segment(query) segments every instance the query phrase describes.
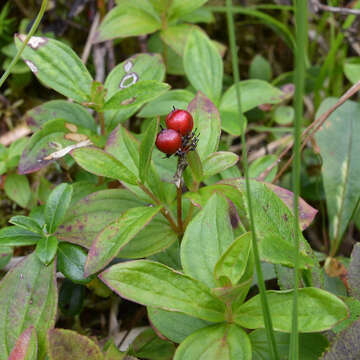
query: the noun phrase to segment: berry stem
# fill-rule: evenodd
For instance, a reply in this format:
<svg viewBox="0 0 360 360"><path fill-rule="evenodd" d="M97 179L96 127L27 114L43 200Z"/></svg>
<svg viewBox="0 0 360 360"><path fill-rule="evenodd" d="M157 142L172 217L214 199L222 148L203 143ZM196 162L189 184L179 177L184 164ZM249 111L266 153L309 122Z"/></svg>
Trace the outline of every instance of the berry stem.
<svg viewBox="0 0 360 360"><path fill-rule="evenodd" d="M183 230L182 211L182 186L178 186L180 187L177 187L177 216L178 226L180 234L183 234L184 230Z"/></svg>

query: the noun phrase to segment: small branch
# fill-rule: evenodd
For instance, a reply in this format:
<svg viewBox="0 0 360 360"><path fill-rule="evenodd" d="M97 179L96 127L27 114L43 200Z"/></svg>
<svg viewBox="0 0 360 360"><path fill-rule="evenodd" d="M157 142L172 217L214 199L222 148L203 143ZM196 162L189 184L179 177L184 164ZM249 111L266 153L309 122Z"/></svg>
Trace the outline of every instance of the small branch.
<svg viewBox="0 0 360 360"><path fill-rule="evenodd" d="M31 129L24 123L23 123L0 137L0 144L7 146L14 142L15 141L30 134L31 133Z"/></svg>
<svg viewBox="0 0 360 360"><path fill-rule="evenodd" d="M308 141L320 128L330 115L346 101L360 90L360 81L359 81L354 85L329 109L321 115L305 129L302 135L302 139L301 152ZM279 156L277 160L266 169L258 178L259 180L263 180L276 165L288 152L292 148L293 144L291 143ZM291 157L283 167L274 179L273 182L274 183L278 180L290 165L293 159L292 155Z"/></svg>
<svg viewBox="0 0 360 360"><path fill-rule="evenodd" d="M322 4L319 0L312 0L312 4L315 12L318 12L319 10L331 12L340 14L345 15L360 15L360 10L347 8L342 7L338 7L330 6Z"/></svg>
<svg viewBox="0 0 360 360"><path fill-rule="evenodd" d="M93 42L94 37L100 21L100 14L98 13L97 12L92 23L89 34L87 38L85 46L82 54L81 59L84 64L86 64L87 61L90 54L91 49Z"/></svg>
<svg viewBox="0 0 360 360"><path fill-rule="evenodd" d="M162 208L160 211L162 214L168 221L172 229L178 234L180 233L180 232L175 222L169 212L166 208L162 207ZM139 182L138 181L138 186L153 200L156 205L161 206L163 205L160 200L156 197L154 195L145 185Z"/></svg>

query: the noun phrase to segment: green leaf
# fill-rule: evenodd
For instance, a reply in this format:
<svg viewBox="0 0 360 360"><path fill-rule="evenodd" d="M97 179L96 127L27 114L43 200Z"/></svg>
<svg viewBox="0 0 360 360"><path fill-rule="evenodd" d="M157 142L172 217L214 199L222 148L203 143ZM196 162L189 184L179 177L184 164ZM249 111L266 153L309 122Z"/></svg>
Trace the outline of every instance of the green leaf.
<svg viewBox="0 0 360 360"><path fill-rule="evenodd" d="M181 20L186 22L195 23L211 23L215 22L215 18L212 11L205 7L201 7L193 11L182 16L181 15Z"/></svg>
<svg viewBox="0 0 360 360"><path fill-rule="evenodd" d="M261 260L267 262L274 264L280 264L291 267L295 267L295 246L290 242L277 235L273 234L268 234L261 239L259 243L259 249ZM304 250L299 250L299 269L305 269L310 268L314 266L314 260L306 254Z"/></svg>
<svg viewBox="0 0 360 360"><path fill-rule="evenodd" d="M137 0L127 1L121 0L117 2L117 6L112 9L105 17L98 30L95 41L99 42L120 37L126 37L142 35L152 33L161 28L161 20L148 0Z"/></svg>
<svg viewBox="0 0 360 360"><path fill-rule="evenodd" d="M249 169L249 177L254 178L256 178L261 174L271 165L276 161L277 161L277 156L275 155L266 155L262 157L255 160L250 164ZM277 171L278 167L277 163L276 165L265 178L264 181L269 182L270 182L275 178Z"/></svg>
<svg viewBox="0 0 360 360"><path fill-rule="evenodd" d="M105 354L105 360L126 360L127 354L126 356L126 352L120 352L120 351L114 343L113 341L108 345L109 341L108 343L107 341L107 346L104 356Z"/></svg>
<svg viewBox="0 0 360 360"><path fill-rule="evenodd" d="M41 227L37 221L30 217L19 215L15 216L14 216L8 221L12 224L25 230L41 235L43 234Z"/></svg>
<svg viewBox="0 0 360 360"><path fill-rule="evenodd" d="M299 198L299 222L301 226L302 230L306 229L312 222L316 215L318 211L305 202L302 198ZM270 183L265 183L265 185L275 193L290 210L293 213L293 193L287 189L274 185Z"/></svg>
<svg viewBox="0 0 360 360"><path fill-rule="evenodd" d="M343 67L344 67L344 73L347 79L353 84L357 83L360 79L360 64L359 57L347 57L345 60Z"/></svg>
<svg viewBox="0 0 360 360"><path fill-rule="evenodd" d="M71 145L77 144L80 141L87 140L88 138L89 130L77 126L62 119L56 119L46 122L40 130L34 133L24 150L19 163L18 174L25 174L34 172L55 161L56 157L50 156L53 154ZM65 156L65 152L62 156Z"/></svg>
<svg viewBox="0 0 360 360"><path fill-rule="evenodd" d="M96 134L97 127L96 123L91 115L84 107L74 103L64 100L53 100L44 103L26 112L25 116L25 120L27 124L31 129L36 130L43 126L47 121L55 119L63 119L71 123L90 130Z"/></svg>
<svg viewBox="0 0 360 360"><path fill-rule="evenodd" d="M78 102L88 101L90 93L92 78L85 66L77 55L70 47L59 41L49 38L32 36L22 54L23 59L29 67L31 71L35 74L42 83L65 96L73 99ZM22 43L25 39L25 35L20 34L15 36L15 42L18 49L22 46Z"/></svg>
<svg viewBox="0 0 360 360"><path fill-rule="evenodd" d="M139 145L137 141L131 133L120 124L109 136L105 149L109 153L114 156L139 178ZM166 203L171 203L175 197L176 190L174 185L166 183L160 178L157 172L162 176L158 168L155 170L151 164L148 175L146 180L146 184L151 191L161 200ZM134 186L128 183L123 184L141 199L149 203L153 203L153 200L141 190L138 186ZM161 154L162 162L164 164L164 155L155 148L152 157L156 158L156 154ZM174 172L172 172L171 179L173 176Z"/></svg>
<svg viewBox="0 0 360 360"><path fill-rule="evenodd" d="M293 107L291 106L285 106L279 105L275 110L273 116L274 120L277 124L284 125L290 125L294 120L295 115L295 111Z"/></svg>
<svg viewBox="0 0 360 360"><path fill-rule="evenodd" d="M298 324L299 332L318 332L330 329L348 316L348 310L345 304L336 296L323 290L317 288L307 287L298 290L298 304L299 308L298 319ZM292 308L293 290L288 291L267 291L267 296L274 330L285 332L291 332L291 326ZM248 329L265 328L260 301L260 296L257 295L233 311L234 321L238 324Z"/></svg>
<svg viewBox="0 0 360 360"><path fill-rule="evenodd" d="M317 333L305 334L299 334L299 359L304 360L317 360L324 351L328 345L328 342L324 335ZM253 360L269 360L269 345L268 343L265 329L258 329L248 334L252 345L253 355ZM280 359L288 359L290 340L290 335L285 333L274 332L275 338Z"/></svg>
<svg viewBox="0 0 360 360"><path fill-rule="evenodd" d="M48 332L49 355L51 360L84 360L84 354L87 360L102 360L104 359L100 349L94 342L87 337L80 334L76 332L71 330L59 329L53 329Z"/></svg>
<svg viewBox="0 0 360 360"><path fill-rule="evenodd" d="M47 225L47 229L49 233L53 233L62 222L65 216L70 204L73 190L71 185L64 183L62 183L55 188L50 194L46 202L45 209L45 220Z"/></svg>
<svg viewBox="0 0 360 360"><path fill-rule="evenodd" d="M222 151L218 152L215 152L211 154L204 160L203 165L204 177L206 178L214 175L225 170L230 167L236 164L239 160L239 156L231 152Z"/></svg>
<svg viewBox="0 0 360 360"><path fill-rule="evenodd" d="M185 339L176 350L174 360L201 359L216 360L220 359L225 360L252 360L252 353L250 340L245 331L235 324L217 324L200 329Z"/></svg>
<svg viewBox="0 0 360 360"><path fill-rule="evenodd" d="M285 94L275 87L264 81L256 79L239 81L241 108L244 113L262 104L275 104L285 100ZM236 135L240 135L242 131L240 121L240 117L238 113L236 90L235 84L228 88L222 97L219 108L222 121L222 129L231 134Z"/></svg>
<svg viewBox="0 0 360 360"><path fill-rule="evenodd" d="M252 79L258 79L266 81L270 81L272 76L272 72L270 63L262 56L260 55L256 55L253 59L250 65L249 73L249 77Z"/></svg>
<svg viewBox="0 0 360 360"><path fill-rule="evenodd" d="M225 305L216 298L210 294L209 289L196 280L173 270L162 264L145 260L138 260L114 265L99 275L100 277L110 288L121 296L144 305L158 307L167 310L180 312L206 320L210 321L219 322L224 321L224 317Z"/></svg>
<svg viewBox="0 0 360 360"><path fill-rule="evenodd" d="M170 85L161 82L156 80L143 80L136 83L128 87L122 89L118 91L110 98L106 101L104 106L104 110L114 110L130 108L135 106L135 105L139 106L158 97L163 94L170 89Z"/></svg>
<svg viewBox="0 0 360 360"><path fill-rule="evenodd" d="M82 310L84 305L85 295L85 286L81 285L82 284L77 284L66 278L62 282L61 287L59 293L59 307L61 311L65 316L69 317L73 317L80 314Z"/></svg>
<svg viewBox="0 0 360 360"><path fill-rule="evenodd" d="M225 198L221 197L220 195L214 194L206 204L202 211L196 215L186 228L181 245L181 262L185 273L201 281L211 287L215 287L216 285L213 274L214 269L217 262L226 250L233 240L233 234L228 212L228 204Z"/></svg>
<svg viewBox="0 0 360 360"><path fill-rule="evenodd" d="M9 262L11 259L13 255L13 248L8 246L5 246L1 245L1 239L0 242L0 270L4 268Z"/></svg>
<svg viewBox="0 0 360 360"><path fill-rule="evenodd" d="M100 149L92 147L86 148L80 148L72 151L72 155L77 163L83 168L87 171L96 175L101 176L107 177L121 181L127 182L131 184L136 184L137 180L136 176L125 167L121 162L111 155Z"/></svg>
<svg viewBox="0 0 360 360"><path fill-rule="evenodd" d="M38 348L36 331L34 327L35 326L31 326L25 330L19 337L13 349L12 350L8 360L37 360L37 346Z"/></svg>
<svg viewBox="0 0 360 360"><path fill-rule="evenodd" d="M165 66L161 57L160 54L139 53L129 58L119 64L110 72L105 81L104 85L107 90L106 100L112 97L120 89L131 85L138 81L151 80L163 81L165 77ZM123 122L135 113L143 104L126 107L125 109L105 111L105 123L108 130L112 130L121 122Z"/></svg>
<svg viewBox="0 0 360 360"><path fill-rule="evenodd" d="M209 155L216 151L218 146L221 132L220 117L218 110L215 106L205 95L200 92L199 91L193 100L192 100L187 109L191 114L194 120L194 129L197 129L199 136L199 141L197 147L197 151L201 160L205 160Z"/></svg>
<svg viewBox="0 0 360 360"><path fill-rule="evenodd" d="M160 117L156 119L151 120L146 130L141 143L140 147L139 170L139 174L140 178L143 183L146 181L150 166L151 162L152 153L154 148L155 142L159 127Z"/></svg>
<svg viewBox="0 0 360 360"><path fill-rule="evenodd" d="M31 197L31 191L28 179L25 175L21 175L13 173L6 176L4 187L5 192L8 197L19 205L24 208L27 207Z"/></svg>
<svg viewBox="0 0 360 360"><path fill-rule="evenodd" d="M289 208L289 204L285 204L281 198L275 192L272 185L263 183L253 180L251 183L252 195L252 202L254 209L254 220L257 225L258 236L261 238L270 234L279 236L284 240L293 245L293 226L294 222L293 215ZM245 205L245 185L243 179L229 179L221 181L234 186L240 191L242 199L239 205L242 209L242 212L247 211ZM300 250L308 255L312 256L312 251L309 245L303 237L301 236ZM283 197L292 198L292 194L290 191L284 189ZM299 211L303 209L300 204ZM306 217L310 215L306 213L307 214L302 215ZM247 217L249 215L243 214Z"/></svg>
<svg viewBox="0 0 360 360"><path fill-rule="evenodd" d="M180 271L182 270L180 258L180 246L179 241L175 241L172 245L162 251L150 256L148 256L148 259L154 261L159 262L172 268L175 270L179 270Z"/></svg>
<svg viewBox="0 0 360 360"><path fill-rule="evenodd" d="M48 266L44 266L39 260L34 252L23 260L17 266L7 273L0 283L0 360L7 360L10 352L20 335L31 326L35 327L38 337L38 356L40 360L45 357L46 332L54 326L57 306L57 296L55 266L55 262Z"/></svg>
<svg viewBox="0 0 360 360"><path fill-rule="evenodd" d="M71 242L85 247L90 248L92 243L99 232L109 224L114 221L124 212L130 208L147 205L145 202L141 201L134 195L125 189L110 189L99 191L91 194L76 203L68 212L63 222L58 228L55 234L59 240Z"/></svg>
<svg viewBox="0 0 360 360"><path fill-rule="evenodd" d="M153 329L149 328L142 332L141 332L131 344L128 352L129 354L140 358L144 358L152 360L172 360L175 350L174 344L159 338Z"/></svg>
<svg viewBox="0 0 360 360"><path fill-rule="evenodd" d="M58 248L57 263L58 269L64 276L72 281L72 282L80 284L86 284L91 281L92 277L86 277L84 274L84 270L85 264L87 257L87 253L84 249L77 245L66 242L60 242Z"/></svg>
<svg viewBox="0 0 360 360"><path fill-rule="evenodd" d="M222 90L223 68L222 59L214 45L207 36L201 31L194 29L188 37L185 49L183 61L186 75L188 79L194 88L202 92L216 104L219 102Z"/></svg>
<svg viewBox="0 0 360 360"><path fill-rule="evenodd" d="M168 10L168 17L171 19L177 19L186 14L190 13L199 8L205 3L208 1L206 0L174 0L169 3L171 4Z"/></svg>
<svg viewBox="0 0 360 360"><path fill-rule="evenodd" d="M170 247L173 243L177 241L178 236L163 217L157 214L147 226L143 229L126 245L122 248L118 254L118 257L132 259L143 258L160 252Z"/></svg>
<svg viewBox="0 0 360 360"><path fill-rule="evenodd" d="M188 336L200 329L212 324L210 322L186 315L181 313L170 311L163 310L158 308L149 307L147 308L148 316L152 326L163 335L170 340L176 343L180 343Z"/></svg>
<svg viewBox="0 0 360 360"><path fill-rule="evenodd" d="M134 174L139 178L139 147L138 143L132 134L124 126L120 125L113 130L108 139L105 147L105 151L117 159Z"/></svg>
<svg viewBox="0 0 360 360"><path fill-rule="evenodd" d="M360 315L360 301L352 297L342 296L341 298L348 307L349 308L350 316L336 325L331 331L337 334L347 328L352 324L359 319ZM339 279L337 278L332 278L335 279ZM345 291L346 293L346 288Z"/></svg>
<svg viewBox="0 0 360 360"><path fill-rule="evenodd" d="M58 241L56 237L54 236L51 236L47 237L42 237L37 244L36 249L35 251L40 261L46 266L50 264L54 258L56 254L58 245Z"/></svg>
<svg viewBox="0 0 360 360"><path fill-rule="evenodd" d="M96 273L102 269L114 259L120 250L122 248L151 221L154 216L160 211L161 207L139 207L133 208L127 211L115 222L109 225L98 235L89 252L85 267L85 272L86 276Z"/></svg>
<svg viewBox="0 0 360 360"><path fill-rule="evenodd" d="M177 109L186 109L188 105L194 96L190 91L179 89L171 90L160 96L154 100L145 105L139 113L138 116L143 117L151 117L159 115L167 115L171 111L173 106Z"/></svg>
<svg viewBox="0 0 360 360"><path fill-rule="evenodd" d="M329 233L332 247L335 252L358 203L360 195L360 185L358 181L360 170L360 165L358 158L360 151L360 144L356 139L355 135L360 131L360 125L356 119L360 110L360 106L357 102L347 101L344 105L335 110L328 118L325 125L316 133L315 137L320 149L320 153L322 158L322 174L330 227ZM323 113L336 103L338 99L332 98L324 100L317 113L317 117Z"/></svg>
<svg viewBox="0 0 360 360"><path fill-rule="evenodd" d="M220 286L228 284L222 284L222 278L228 279L232 285L236 285L245 272L248 263L248 259L250 254L251 248L251 233L249 232L242 235L233 241L228 248L219 259L215 267L214 272L215 278Z"/></svg>
<svg viewBox="0 0 360 360"><path fill-rule="evenodd" d="M10 227L5 227L0 230L0 246L24 246L33 245L37 243L43 235L41 235L16 226L12 226Z"/></svg>
<svg viewBox="0 0 360 360"><path fill-rule="evenodd" d="M203 165L199 156L196 150L188 153L186 157L188 162L191 173L196 181L199 183L201 182L204 176Z"/></svg>

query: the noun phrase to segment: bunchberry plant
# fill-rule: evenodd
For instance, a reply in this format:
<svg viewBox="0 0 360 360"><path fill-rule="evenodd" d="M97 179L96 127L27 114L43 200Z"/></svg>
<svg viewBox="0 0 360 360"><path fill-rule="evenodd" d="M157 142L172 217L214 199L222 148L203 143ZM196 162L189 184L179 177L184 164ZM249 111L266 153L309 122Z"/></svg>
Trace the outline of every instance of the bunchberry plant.
<svg viewBox="0 0 360 360"><path fill-rule="evenodd" d="M354 248L353 257L349 267L349 290L355 298L328 291L319 254L315 253L302 233L314 220L317 210L299 198L299 253L295 245L293 194L283 187L271 184L277 171L269 171L264 182L258 179L277 158L270 154L253 162L250 171L251 194L237 165L239 156L229 148L227 141L244 134L250 112L275 106L274 115L278 124L290 113L287 103L293 94L270 83L271 72L250 71L254 78L230 84L224 76L223 47L210 39L204 31L191 23L212 20L212 11L202 7L206 0L183 1L119 0L103 19L93 38L94 43L125 37L149 35L148 47L160 51L138 53L115 66L102 83L96 80L75 52L64 42L44 36L32 36L22 54L23 62L41 83L66 98L47 101L27 111L24 119L33 133L31 137L0 148L0 175L4 176L4 190L7 196L21 207L23 213L11 217L8 225L0 230L0 267L9 270L0 283L0 360L121 359L128 355L146 359L196 360L201 358L238 360L267 359L269 354L261 296L257 292L256 263L264 270L266 279L277 278L278 285L265 292L280 356L287 359L292 323L293 275L298 276L298 327L304 360L319 357L329 344L324 334L329 329L336 333L357 329L356 312L359 308L358 247ZM84 335L85 331L75 331L79 318L90 297L95 295L111 303L112 312L119 298L144 305L151 327L138 336L126 352L120 352L111 338L106 344ZM330 229L335 252L345 231L351 206L327 201L332 204ZM166 74L184 75L190 86L174 90L165 82ZM333 118L330 126L317 134L321 151L328 146L327 139L333 138L332 128L340 125ZM78 319L72 330L62 329L55 323L59 316ZM252 214L256 225L257 247L253 245L248 195L252 200ZM12 260L13 250L24 246L20 263ZM22 33L14 36L16 48L22 48L26 38ZM330 174L324 181L328 198L333 185ZM241 115L237 103L237 88L241 89ZM337 339L340 347L349 335L342 333ZM48 179L49 172L54 173L54 187ZM326 260L325 269L333 268L332 261ZM318 349L309 355L311 345ZM347 151L356 156L356 148Z"/></svg>

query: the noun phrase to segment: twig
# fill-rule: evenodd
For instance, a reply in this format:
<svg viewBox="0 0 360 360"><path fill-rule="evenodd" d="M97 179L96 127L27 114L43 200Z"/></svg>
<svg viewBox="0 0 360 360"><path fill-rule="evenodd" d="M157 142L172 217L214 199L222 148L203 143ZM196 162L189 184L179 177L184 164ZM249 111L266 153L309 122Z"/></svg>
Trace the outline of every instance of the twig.
<svg viewBox="0 0 360 360"><path fill-rule="evenodd" d="M322 125L332 113L344 103L352 96L360 90L360 81L359 81L354 85L329 109L321 115L311 124L305 129L302 135L302 139L301 152L308 141ZM277 160L266 169L258 178L259 180L263 180L276 165L288 152L292 148L293 144L290 144L279 156ZM293 159L292 155L288 161L283 167L274 179L273 184L277 181L290 165ZM312 128L314 130L311 132Z"/></svg>
<svg viewBox="0 0 360 360"><path fill-rule="evenodd" d="M15 141L30 134L31 133L31 129L24 123L23 123L0 137L0 144L7 146L14 142Z"/></svg>
<svg viewBox="0 0 360 360"><path fill-rule="evenodd" d="M345 15L360 15L360 10L346 8L342 7L338 7L330 6L322 4L319 0L312 0L312 4L315 12L317 12L320 10L325 11L342 14Z"/></svg>
<svg viewBox="0 0 360 360"><path fill-rule="evenodd" d="M168 221L172 229L178 234L179 234L179 230L176 224L168 210L166 208L162 207L160 211L162 214ZM162 204L160 200L156 197L154 195L145 185L139 182L138 181L138 186L153 200L156 205L161 206Z"/></svg>
<svg viewBox="0 0 360 360"><path fill-rule="evenodd" d="M292 137L292 135L287 135L270 143L265 147L253 152L249 152L248 158L249 162L253 161L260 157L265 155L268 153L273 153L279 146L284 145L290 141ZM293 144L293 141L291 141L291 145Z"/></svg>
<svg viewBox="0 0 360 360"><path fill-rule="evenodd" d="M93 42L94 37L99 24L100 18L100 14L98 13L97 12L92 23L89 34L87 38L85 46L82 54L81 59L84 64L86 64L87 61L90 54L91 49Z"/></svg>

